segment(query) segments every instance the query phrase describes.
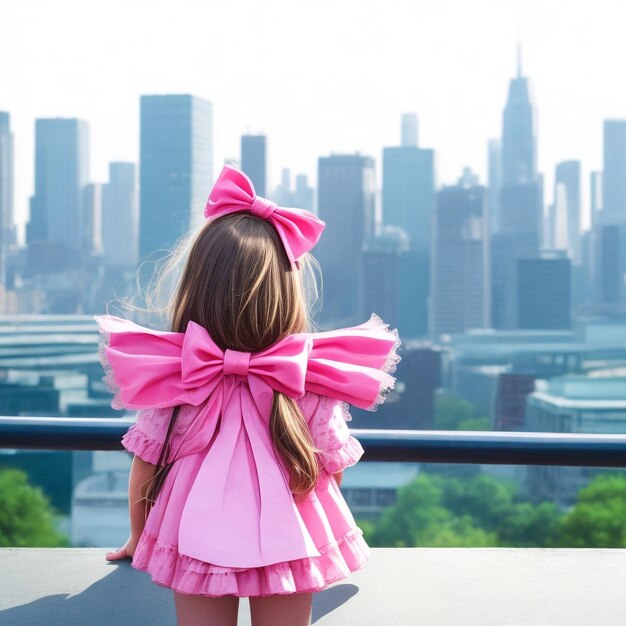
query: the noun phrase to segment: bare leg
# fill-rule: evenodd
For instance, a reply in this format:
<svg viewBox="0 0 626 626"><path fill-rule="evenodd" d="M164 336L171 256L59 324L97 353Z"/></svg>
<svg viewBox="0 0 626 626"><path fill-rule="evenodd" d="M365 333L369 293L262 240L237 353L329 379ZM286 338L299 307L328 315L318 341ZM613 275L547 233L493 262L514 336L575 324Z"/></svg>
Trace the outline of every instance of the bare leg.
<svg viewBox="0 0 626 626"><path fill-rule="evenodd" d="M212 598L207 596L184 594L174 591L174 597L178 626L237 626L239 598L232 595Z"/></svg>
<svg viewBox="0 0 626 626"><path fill-rule="evenodd" d="M286 624L290 626L309 626L311 622L312 604L312 593L297 593L291 594L269 596L265 597L249 597L252 626L274 626Z"/></svg>

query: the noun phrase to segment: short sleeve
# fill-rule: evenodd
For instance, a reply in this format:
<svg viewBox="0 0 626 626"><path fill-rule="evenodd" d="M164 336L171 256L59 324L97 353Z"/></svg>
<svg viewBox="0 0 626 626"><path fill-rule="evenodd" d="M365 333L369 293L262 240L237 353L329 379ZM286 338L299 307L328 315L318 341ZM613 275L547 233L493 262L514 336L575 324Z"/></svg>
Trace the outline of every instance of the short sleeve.
<svg viewBox="0 0 626 626"><path fill-rule="evenodd" d="M126 450L134 454L146 462L157 465L164 444L171 418L174 410L172 406L167 408L145 409L138 411L136 421L122 437L122 444ZM195 407L183 404L171 432L171 447L175 448L180 437L187 429L191 420L196 412Z"/></svg>
<svg viewBox="0 0 626 626"><path fill-rule="evenodd" d="M308 393L298 402L308 423L309 428L314 444L319 451L317 454L319 465L329 473L337 473L357 463L364 452L360 442L350 434L346 420L351 419L344 402L324 396L312 393Z"/></svg>

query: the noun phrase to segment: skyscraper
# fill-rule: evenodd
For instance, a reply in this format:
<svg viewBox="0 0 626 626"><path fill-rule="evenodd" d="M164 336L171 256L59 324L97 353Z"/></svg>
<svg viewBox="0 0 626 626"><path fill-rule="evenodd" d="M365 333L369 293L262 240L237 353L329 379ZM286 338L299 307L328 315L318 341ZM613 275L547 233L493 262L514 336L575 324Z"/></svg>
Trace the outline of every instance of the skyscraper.
<svg viewBox="0 0 626 626"><path fill-rule="evenodd" d="M490 327L491 304L490 300L489 221L486 189L478 185L466 186L460 184L452 187L445 187L437 193L437 202L434 221L433 269L432 288L433 299L431 331L435 336L444 333L460 333L472 328Z"/></svg>
<svg viewBox="0 0 626 626"><path fill-rule="evenodd" d="M374 312L393 328L398 327L399 321L398 315L401 302L399 278L400 278L403 258L409 251L410 241L406 232L399 227L385 226L380 234L370 238L367 242L363 255L364 260L363 287L364 317Z"/></svg>
<svg viewBox="0 0 626 626"><path fill-rule="evenodd" d="M254 186L256 192L258 196L266 197L267 185L267 144L265 135L243 135L241 138L241 168L251 180Z"/></svg>
<svg viewBox="0 0 626 626"><path fill-rule="evenodd" d="M604 120L603 151L603 190L602 195L603 199L602 224L618 224L626 222L626 120Z"/></svg>
<svg viewBox="0 0 626 626"><path fill-rule="evenodd" d="M543 197L543 178L537 173L536 158L536 128L530 81L521 74L521 54L518 48L518 60L517 75L510 82L507 100L503 115L502 138L501 192L499 198L497 229L493 236L491 250L492 274L492 323L495 328L515 328L517 313L517 260L524 258L537 258L544 234Z"/></svg>
<svg viewBox="0 0 626 626"><path fill-rule="evenodd" d="M101 183L89 183L85 188L84 192L83 213L83 240L82 251L85 256L98 256L102 254L102 191L103 187Z"/></svg>
<svg viewBox="0 0 626 626"><path fill-rule="evenodd" d="M517 320L519 329L567 329L571 327L571 262L563 250L551 251L542 251L541 258L531 259L520 259L517 263L518 278L517 283L518 294L517 298L518 306Z"/></svg>
<svg viewBox="0 0 626 626"><path fill-rule="evenodd" d="M105 265L131 268L137 265L138 234L138 211L136 173L135 163L113 162L109 165L109 181L103 186L102 209L102 240Z"/></svg>
<svg viewBox="0 0 626 626"><path fill-rule="evenodd" d="M44 242L62 247L69 255L79 255L82 249L84 189L89 179L88 124L84 120L74 119L53 118L36 120L35 135L35 195L31 198L30 211L30 220L27 226L27 243Z"/></svg>
<svg viewBox="0 0 626 626"><path fill-rule="evenodd" d="M400 258L398 328L405 337L418 337L428 334L428 302L430 291L430 267L432 236L432 223L435 198L435 167L433 150L407 146L405 147L387 147L383 149L383 178L382 201L383 221L386 226L396 226L401 228L409 235L410 249Z"/></svg>
<svg viewBox="0 0 626 626"><path fill-rule="evenodd" d="M518 51L518 59L517 76L510 81L507 101L503 114L502 139L502 186L509 186L536 181L537 176L536 153L536 133L534 108L531 89L529 80L522 75L521 60L521 55Z"/></svg>
<svg viewBox="0 0 626 626"><path fill-rule="evenodd" d="M363 268L363 252L366 241L375 234L377 228L375 212L375 164L373 158L357 154L353 155L334 155L318 158L318 214L327 226L319 243L313 251L320 263L323 275L323 307L320 320L326 325L340 326L358 323L363 315L362 282ZM364 312L367 318L371 312Z"/></svg>
<svg viewBox="0 0 626 626"><path fill-rule="evenodd" d="M488 193L490 224L490 232L494 233L498 232L500 225L500 198L502 183L502 176L501 172L502 164L502 159L501 144L499 139L490 139L488 143Z"/></svg>
<svg viewBox="0 0 626 626"><path fill-rule="evenodd" d="M170 249L181 235L202 222L204 208L212 182L212 106L210 102L192 95L141 95L140 173L139 263L157 250L165 252Z"/></svg>
<svg viewBox="0 0 626 626"><path fill-rule="evenodd" d="M550 208L549 217L549 236L546 241L551 247L567 251L574 264L581 264L581 167L579 161L566 161L557 164L555 174L554 201Z"/></svg>
<svg viewBox="0 0 626 626"><path fill-rule="evenodd" d="M401 146L406 147L418 147L418 119L416 113L407 113L402 115L401 126Z"/></svg>
<svg viewBox="0 0 626 626"><path fill-rule="evenodd" d="M13 205L14 159L13 135L10 128L10 115L5 112L0 112L0 285L6 285L6 258L9 247L15 243Z"/></svg>

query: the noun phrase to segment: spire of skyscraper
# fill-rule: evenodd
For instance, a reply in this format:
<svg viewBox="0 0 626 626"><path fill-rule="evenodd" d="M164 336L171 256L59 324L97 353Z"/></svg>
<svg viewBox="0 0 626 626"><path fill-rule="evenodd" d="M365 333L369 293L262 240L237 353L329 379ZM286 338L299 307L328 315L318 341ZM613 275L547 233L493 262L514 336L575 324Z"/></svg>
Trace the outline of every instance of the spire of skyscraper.
<svg viewBox="0 0 626 626"><path fill-rule="evenodd" d="M522 52L521 43L518 39L517 46L517 78L521 78L522 76Z"/></svg>
<svg viewBox="0 0 626 626"><path fill-rule="evenodd" d="M537 179L536 162L536 143L535 116L529 79L522 75L521 58L521 47L518 43L517 76L510 81L507 101L503 116L502 145L502 174L503 186L513 185L533 182Z"/></svg>

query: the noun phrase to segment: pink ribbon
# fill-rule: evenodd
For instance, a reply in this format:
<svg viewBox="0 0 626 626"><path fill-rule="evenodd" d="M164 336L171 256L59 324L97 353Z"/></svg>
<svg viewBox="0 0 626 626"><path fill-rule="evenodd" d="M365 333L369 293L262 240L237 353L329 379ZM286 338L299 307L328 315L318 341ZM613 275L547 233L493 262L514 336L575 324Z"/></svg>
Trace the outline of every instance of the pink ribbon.
<svg viewBox="0 0 626 626"><path fill-rule="evenodd" d="M292 267L299 267L298 260L303 254L309 251L317 244L325 227L325 223L309 211L302 209L280 207L271 201L256 195L252 182L243 172L230 165L225 165L210 194L203 215L210 220L233 212L246 211L270 222L279 234Z"/></svg>

